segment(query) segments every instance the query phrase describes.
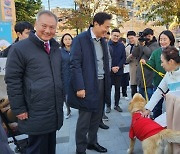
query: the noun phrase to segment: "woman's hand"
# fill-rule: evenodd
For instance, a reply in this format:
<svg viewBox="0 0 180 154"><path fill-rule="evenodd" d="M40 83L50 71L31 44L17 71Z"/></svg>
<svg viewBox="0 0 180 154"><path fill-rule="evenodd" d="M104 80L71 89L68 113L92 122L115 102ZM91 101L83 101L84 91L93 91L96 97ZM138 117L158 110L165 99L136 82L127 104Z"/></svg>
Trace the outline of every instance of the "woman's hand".
<svg viewBox="0 0 180 154"><path fill-rule="evenodd" d="M142 116L145 117L149 117L150 115L150 110L146 109L147 110L143 111Z"/></svg>

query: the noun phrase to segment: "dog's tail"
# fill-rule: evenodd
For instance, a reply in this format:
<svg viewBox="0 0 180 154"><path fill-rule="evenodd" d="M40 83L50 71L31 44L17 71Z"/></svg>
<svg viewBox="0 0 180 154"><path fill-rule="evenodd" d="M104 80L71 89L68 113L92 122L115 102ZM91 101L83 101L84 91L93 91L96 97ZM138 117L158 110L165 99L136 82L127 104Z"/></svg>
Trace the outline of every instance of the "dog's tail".
<svg viewBox="0 0 180 154"><path fill-rule="evenodd" d="M161 131L160 134L161 138L165 141L166 141L170 143L180 143L180 131L176 131L169 129L165 129Z"/></svg>

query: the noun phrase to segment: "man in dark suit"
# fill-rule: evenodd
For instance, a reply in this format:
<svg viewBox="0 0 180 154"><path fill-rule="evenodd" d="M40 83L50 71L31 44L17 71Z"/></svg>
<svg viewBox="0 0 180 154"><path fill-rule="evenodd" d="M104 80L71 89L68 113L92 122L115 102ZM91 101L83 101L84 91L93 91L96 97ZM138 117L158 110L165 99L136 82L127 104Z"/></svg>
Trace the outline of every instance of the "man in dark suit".
<svg viewBox="0 0 180 154"><path fill-rule="evenodd" d="M71 71L69 93L68 98L68 102L71 107L79 109L79 117L77 122L76 133L76 154L86 154L86 148L90 150L94 150L102 153L107 152L107 149L99 145L97 139L97 133L102 116L104 105L104 95L108 92L110 79L109 72L109 59L108 52L107 43L104 38L105 34L109 31L110 23L112 17L109 14L102 12L95 14L93 21L93 26L86 31L77 36L73 41L71 51L71 65L70 67ZM88 139L86 137L88 133Z"/></svg>
<svg viewBox="0 0 180 154"><path fill-rule="evenodd" d="M112 57L111 76L111 81L112 83L115 87L115 104L114 109L118 111L118 112L122 112L122 110L119 105L120 95L120 89L122 77L124 69L124 65L126 61L125 45L124 47L123 43L119 42L120 34L120 33L119 29L113 29L111 33L111 40L109 42L110 47L113 49ZM110 111L111 106L107 106L108 107Z"/></svg>

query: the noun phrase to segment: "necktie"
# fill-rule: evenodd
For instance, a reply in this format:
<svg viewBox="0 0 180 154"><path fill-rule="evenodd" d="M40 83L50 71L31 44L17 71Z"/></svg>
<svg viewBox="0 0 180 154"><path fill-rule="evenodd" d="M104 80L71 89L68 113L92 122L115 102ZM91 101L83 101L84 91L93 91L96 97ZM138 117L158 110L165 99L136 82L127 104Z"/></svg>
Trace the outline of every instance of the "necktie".
<svg viewBox="0 0 180 154"><path fill-rule="evenodd" d="M45 44L44 42L44 47L47 53L49 54L50 52L49 44L46 42Z"/></svg>
<svg viewBox="0 0 180 154"><path fill-rule="evenodd" d="M130 49L130 53L132 53L134 44L130 44L131 48Z"/></svg>

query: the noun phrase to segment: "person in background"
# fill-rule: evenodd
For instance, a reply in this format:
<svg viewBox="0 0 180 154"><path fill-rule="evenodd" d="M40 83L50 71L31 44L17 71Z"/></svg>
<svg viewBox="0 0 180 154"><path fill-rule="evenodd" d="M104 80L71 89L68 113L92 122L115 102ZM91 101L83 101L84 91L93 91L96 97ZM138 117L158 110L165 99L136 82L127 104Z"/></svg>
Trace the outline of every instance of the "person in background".
<svg viewBox="0 0 180 154"><path fill-rule="evenodd" d="M175 91L180 89L180 54L178 50L175 47L171 46L167 46L163 51L161 55L161 65L164 69L166 72L165 76L164 77L161 81L156 90L153 94L151 98L145 106L145 110L146 109L143 113L142 116L146 117L149 116L150 112L153 111L154 108L162 97L169 91Z"/></svg>
<svg viewBox="0 0 180 154"><path fill-rule="evenodd" d="M8 97L12 110L18 119L18 128L20 132L28 135L28 146L26 150L26 154L56 154L56 131L60 129L63 124L63 86L62 77L63 69L61 72L61 53L59 47L59 43L52 38L55 36L57 26L58 18L51 11L43 10L37 14L35 25L36 31L32 31L27 39L22 40L14 44L10 49L6 65L5 81L7 85L7 89Z"/></svg>
<svg viewBox="0 0 180 154"><path fill-rule="evenodd" d="M129 64L126 62L124 65L124 70L121 81L122 92L122 96L125 100L129 100L127 93L127 86L129 86ZM126 48L127 44L126 46L126 38L120 37L119 41L124 44L125 48ZM126 59L127 57L127 52L126 54Z"/></svg>
<svg viewBox="0 0 180 154"><path fill-rule="evenodd" d="M180 40L178 40L178 49L180 52Z"/></svg>
<svg viewBox="0 0 180 154"><path fill-rule="evenodd" d="M124 43L119 42L120 34L120 30L118 29L113 29L111 33L111 40L109 42L109 46L113 49L112 58L111 75L112 86L113 84L115 88L115 94L114 96L115 100L114 109L118 111L118 112L122 112L122 110L120 106L119 107L120 95L120 90L121 80L123 72L125 62L126 58L125 47L123 44ZM107 106L107 108L110 108L112 106Z"/></svg>
<svg viewBox="0 0 180 154"><path fill-rule="evenodd" d="M111 45L110 47L108 43L110 39L110 34L109 30L105 36L106 41L108 46L108 49L109 53L108 51L109 55L109 62L110 74L111 72L112 59L112 55L113 49L111 47ZM110 113L111 111L111 89L110 87L108 95L104 96L107 97L105 99L106 109L106 113ZM103 115L103 120L104 120L108 119L106 117L108 116L104 115L106 116ZM111 84L110 82L110 86L111 88Z"/></svg>
<svg viewBox="0 0 180 154"><path fill-rule="evenodd" d="M120 36L119 41L124 44L125 48L127 44L126 43L126 38L121 37Z"/></svg>
<svg viewBox="0 0 180 154"><path fill-rule="evenodd" d="M136 92L137 94L137 86L136 75L137 67L139 62L137 58L133 56L132 55L133 48L135 44L136 44L138 40L136 36L136 33L133 31L128 31L127 35L128 41L129 39L129 43L126 47L126 62L129 63L130 80L131 93L131 97L133 97Z"/></svg>
<svg viewBox="0 0 180 154"><path fill-rule="evenodd" d="M69 106L67 102L67 97L69 84L70 76L70 51L73 38L69 33L65 33L62 37L61 42L61 47L62 63L62 69L64 70L62 78L64 84L63 87L65 95L65 102L67 110L67 113L65 117L67 120L71 115L71 111Z"/></svg>
<svg viewBox="0 0 180 154"><path fill-rule="evenodd" d="M108 31L105 35L104 37L107 43L108 48L109 62L109 68L111 72L111 67L112 57L111 59L112 50L110 46L109 47L108 42L110 38L110 32ZM109 129L109 125L108 127L104 122L104 121L108 121L109 119L107 115L105 113L105 105L104 106L102 119L99 126L101 129ZM108 95L105 95L105 100L104 98L105 101L106 106L107 104L111 104L111 88L110 88L109 91ZM110 84L109 88L110 86L111 87L111 84ZM108 112L106 112L106 113L110 113Z"/></svg>
<svg viewBox="0 0 180 154"><path fill-rule="evenodd" d="M110 39L110 33L109 30L105 36L106 41L108 42Z"/></svg>
<svg viewBox="0 0 180 154"><path fill-rule="evenodd" d="M107 42L104 40L105 35L109 30L112 16L104 12L100 12L94 15L93 21L93 25L86 31L77 36L73 40L71 51L70 70L71 71L70 82L68 97L68 102L71 107L79 109L79 116L77 121L76 130L76 154L86 154L86 148L90 150L94 150L98 152L103 153L107 152L107 149L100 145L99 144L97 138L97 134L100 122L102 118L105 101L105 95L107 95L109 91L110 82L109 67L109 58Z"/></svg>
<svg viewBox="0 0 180 154"><path fill-rule="evenodd" d="M158 44L156 39L154 35L154 31L152 29L148 28L146 28L140 36L139 41L138 43L137 41L133 48L132 55L134 57L136 57L139 62L141 58L142 59L148 60L150 57L153 51L159 48L159 44ZM153 83L152 85L154 73L150 70L145 67L143 67L144 71L144 75L146 82L147 92L148 98L149 100L153 92ZM146 98L145 91L143 76L142 74L141 65L139 64L137 68L137 74L136 78L138 87L139 89L139 93L145 98Z"/></svg>
<svg viewBox="0 0 180 154"><path fill-rule="evenodd" d="M146 63L152 67L159 72L165 74L165 70L164 69L161 65L161 60L160 62L161 55L163 51L163 49L169 46L174 46L175 40L174 36L172 32L168 30L165 30L160 33L158 41L161 47L154 51L153 52L149 60L145 61L147 60L142 59L140 60L143 64L147 64ZM164 100L162 97L158 103L153 110L153 119L154 119L160 115L162 114L162 105ZM156 90L163 77L156 73L154 73L153 81L154 91ZM147 68L149 68L145 66L147 65L144 66Z"/></svg>
<svg viewBox="0 0 180 154"><path fill-rule="evenodd" d="M23 22L17 22L15 26L14 25L14 29L16 33L17 37L13 44L11 45L7 47L7 48L2 51L0 56L3 57L7 57L10 49L12 45L17 42L22 40L28 38L28 37L30 33L30 31L32 31L34 29L31 23L30 23L26 21L21 21Z"/></svg>

